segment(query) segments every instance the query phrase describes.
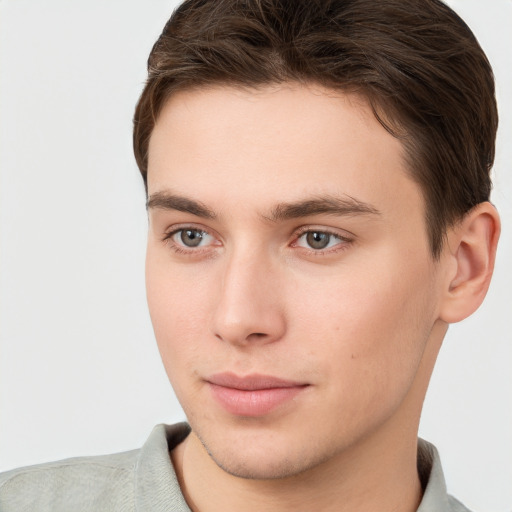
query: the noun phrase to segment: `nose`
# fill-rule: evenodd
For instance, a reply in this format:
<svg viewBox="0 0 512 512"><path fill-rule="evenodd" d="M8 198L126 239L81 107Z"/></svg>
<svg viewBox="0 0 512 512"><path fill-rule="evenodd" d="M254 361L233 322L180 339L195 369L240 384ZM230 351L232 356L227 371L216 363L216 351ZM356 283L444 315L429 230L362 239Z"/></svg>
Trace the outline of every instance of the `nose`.
<svg viewBox="0 0 512 512"><path fill-rule="evenodd" d="M280 340L284 335L286 328L286 323L278 277L279 273L272 262L260 253L246 251L251 254L234 254L224 262L223 275L219 289L219 299L214 310L213 323L213 330L216 337L226 342L240 346L271 343Z"/></svg>

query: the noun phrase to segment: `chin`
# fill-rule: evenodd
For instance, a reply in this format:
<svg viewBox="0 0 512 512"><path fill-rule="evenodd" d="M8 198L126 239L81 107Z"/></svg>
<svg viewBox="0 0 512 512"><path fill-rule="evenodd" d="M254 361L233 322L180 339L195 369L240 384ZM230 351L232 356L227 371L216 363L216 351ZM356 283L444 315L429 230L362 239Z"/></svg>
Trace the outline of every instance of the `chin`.
<svg viewBox="0 0 512 512"><path fill-rule="evenodd" d="M215 455L209 452L212 459L218 466L227 473L238 478L254 480L276 480L289 478L305 472L315 464L304 464L304 460L300 465L288 458L283 458L276 461L275 457L271 460L262 453L256 459L244 454L238 454L238 457L230 456L215 457Z"/></svg>
<svg viewBox="0 0 512 512"><path fill-rule="evenodd" d="M283 440L273 436L265 440L245 439L228 439L225 443L215 440L205 439L195 432L210 457L218 467L234 477L255 480L272 480L289 478L301 474L322 463L329 458L329 453L322 457L317 454L314 460L304 449L304 445L300 443L302 449L293 446L289 439Z"/></svg>

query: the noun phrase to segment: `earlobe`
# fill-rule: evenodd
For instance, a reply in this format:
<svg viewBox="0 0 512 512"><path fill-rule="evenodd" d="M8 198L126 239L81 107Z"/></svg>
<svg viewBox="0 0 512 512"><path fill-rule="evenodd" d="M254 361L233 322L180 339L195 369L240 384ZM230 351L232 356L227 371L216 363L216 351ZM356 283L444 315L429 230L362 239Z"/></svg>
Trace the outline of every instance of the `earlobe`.
<svg viewBox="0 0 512 512"><path fill-rule="evenodd" d="M462 221L449 230L446 250L450 252L448 256L450 263L447 273L440 316L446 323L454 323L460 321L469 316L480 306L487 292L493 272L497 245L500 232L500 219L495 207L487 201L478 205L465 215Z"/></svg>

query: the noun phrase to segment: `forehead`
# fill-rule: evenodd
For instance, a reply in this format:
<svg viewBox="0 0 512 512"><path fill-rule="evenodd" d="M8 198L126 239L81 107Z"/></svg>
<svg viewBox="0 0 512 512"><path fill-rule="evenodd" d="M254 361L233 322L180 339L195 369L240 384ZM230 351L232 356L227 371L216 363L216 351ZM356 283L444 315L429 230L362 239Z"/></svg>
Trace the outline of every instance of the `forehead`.
<svg viewBox="0 0 512 512"><path fill-rule="evenodd" d="M401 143L387 132L376 119L364 97L319 87L286 84L254 90L224 87L185 91L175 94L164 106L155 127L149 144L148 189L150 195L170 189L188 197L198 199L215 209L239 208L240 213L252 207L259 209L271 208L275 202L295 201L306 195L346 195L376 206L380 210L392 209L396 202L402 202L402 210L413 207L423 210L423 202L417 186L407 175Z"/></svg>

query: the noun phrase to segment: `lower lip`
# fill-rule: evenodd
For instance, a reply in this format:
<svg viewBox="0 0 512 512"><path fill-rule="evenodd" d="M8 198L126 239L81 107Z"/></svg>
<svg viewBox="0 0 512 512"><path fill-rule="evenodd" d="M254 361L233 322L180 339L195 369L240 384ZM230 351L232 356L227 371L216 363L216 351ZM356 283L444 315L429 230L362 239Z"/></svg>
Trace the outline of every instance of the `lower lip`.
<svg viewBox="0 0 512 512"><path fill-rule="evenodd" d="M252 390L241 390L208 383L214 397L226 411L234 415L250 417L254 417L266 415L282 405L290 401L303 391L308 386L300 386L286 387Z"/></svg>

